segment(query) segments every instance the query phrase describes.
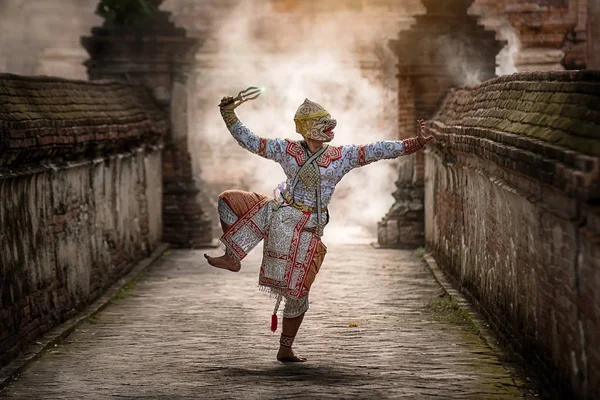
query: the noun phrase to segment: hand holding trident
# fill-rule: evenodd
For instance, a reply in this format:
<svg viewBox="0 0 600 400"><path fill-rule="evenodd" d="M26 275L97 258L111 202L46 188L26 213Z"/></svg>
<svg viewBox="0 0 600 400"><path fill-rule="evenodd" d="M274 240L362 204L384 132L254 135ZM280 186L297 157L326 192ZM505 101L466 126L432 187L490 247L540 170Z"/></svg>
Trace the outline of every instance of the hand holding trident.
<svg viewBox="0 0 600 400"><path fill-rule="evenodd" d="M232 111L240 105L247 101L255 99L266 89L262 87L248 87L246 90L240 91L236 97L226 96L228 97L223 97L219 106L222 110L228 110Z"/></svg>

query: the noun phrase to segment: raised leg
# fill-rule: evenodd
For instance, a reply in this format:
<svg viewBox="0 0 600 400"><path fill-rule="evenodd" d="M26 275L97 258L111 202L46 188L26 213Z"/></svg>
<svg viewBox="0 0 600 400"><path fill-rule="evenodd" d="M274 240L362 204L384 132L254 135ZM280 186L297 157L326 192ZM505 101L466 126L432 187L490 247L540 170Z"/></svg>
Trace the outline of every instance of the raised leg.
<svg viewBox="0 0 600 400"><path fill-rule="evenodd" d="M233 257L226 253L219 257L212 257L205 253L204 256L207 260L210 265L218 268L225 269L229 270L233 272L238 272L241 267L240 263ZM227 231L231 225L229 225L222 220L220 221L223 232Z"/></svg>
<svg viewBox="0 0 600 400"><path fill-rule="evenodd" d="M230 227L237 223L249 212L253 209L252 222L254 225L258 224L265 228L267 222L265 218L268 208L264 207L268 204L268 197L257 193L248 192L237 190L227 190L219 195L218 204L218 212L222 228L225 236ZM236 272L240 270L240 262L245 256L235 252L231 249L227 249L225 254L219 257L211 257L205 254L205 257L212 266ZM243 240L243 243L238 243L243 254L250 252L264 237L257 237L252 240ZM231 239L229 236L226 241Z"/></svg>

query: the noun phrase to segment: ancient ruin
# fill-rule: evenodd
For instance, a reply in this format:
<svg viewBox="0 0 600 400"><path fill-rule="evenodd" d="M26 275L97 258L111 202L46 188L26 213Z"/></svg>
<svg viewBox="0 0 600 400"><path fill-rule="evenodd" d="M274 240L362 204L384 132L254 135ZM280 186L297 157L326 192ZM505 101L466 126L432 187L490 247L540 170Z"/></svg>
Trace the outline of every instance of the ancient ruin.
<svg viewBox="0 0 600 400"><path fill-rule="evenodd" d="M300 398L521 398L525 397L594 399L600 391L600 70L600 1L584 0L126 0L139 5L149 2L160 11L119 22L94 14L99 0L6 0L0 3L0 398L92 398L105 389L107 396L173 398L270 398L273 389ZM274 196L274 187L287 178L276 163L249 154L237 144L223 123L218 102L251 85L265 88L259 99L241 107L238 116L263 140L295 137L295 111L306 97L323 105L337 121L335 146L406 140L422 134L436 137L422 151L354 170L339 184L327 211L331 218L322 239L329 247L314 290L303 344L316 364L286 369L263 355L272 344L258 315L273 310L268 299L251 294L261 262L254 254L236 275L209 267L201 252L216 252L221 229L217 195L229 187ZM367 164L364 146L356 163Z"/></svg>

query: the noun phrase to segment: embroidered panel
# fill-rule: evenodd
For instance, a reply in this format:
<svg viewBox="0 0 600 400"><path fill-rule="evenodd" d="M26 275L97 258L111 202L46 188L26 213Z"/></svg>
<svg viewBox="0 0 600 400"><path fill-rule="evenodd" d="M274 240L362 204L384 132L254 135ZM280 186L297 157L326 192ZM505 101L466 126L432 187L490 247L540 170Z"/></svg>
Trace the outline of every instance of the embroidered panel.
<svg viewBox="0 0 600 400"><path fill-rule="evenodd" d="M327 168L332 162L342 158L342 153L341 146L339 147L329 146L325 152L317 159L317 163L320 167Z"/></svg>
<svg viewBox="0 0 600 400"><path fill-rule="evenodd" d="M314 254L316 245L320 240L315 234L304 230L311 214L302 212L290 207L282 207L275 214L267 235L265 239L265 245L259 280L260 285L278 289L283 292L284 296L298 298L305 297L311 286L305 287L305 283Z"/></svg>
<svg viewBox="0 0 600 400"><path fill-rule="evenodd" d="M258 202L236 221L221 237L221 242L241 261L261 240L265 240L263 255L259 278L259 285L275 288L286 297L301 298L307 295L316 272L313 263L316 249L321 242L316 234L304 230L310 219L311 213L302 212L292 207L280 207L273 213L277 201L266 198Z"/></svg>
<svg viewBox="0 0 600 400"><path fill-rule="evenodd" d="M302 298L298 299L294 298L286 298L285 305L283 313L284 318L295 318L303 314L308 310L309 306L309 296L307 295Z"/></svg>
<svg viewBox="0 0 600 400"><path fill-rule="evenodd" d="M246 213L241 217L225 232L221 238L221 242L241 260L264 238L271 214L271 208L268 204L274 201L267 198L262 200L255 205Z"/></svg>
<svg viewBox="0 0 600 400"><path fill-rule="evenodd" d="M420 144L417 138L409 138L411 139L407 139L403 140L404 150L404 155L408 155L416 152L424 147L424 146Z"/></svg>
<svg viewBox="0 0 600 400"><path fill-rule="evenodd" d="M267 146L267 140L264 138L260 138L259 142L258 155L267 158L267 152L266 154Z"/></svg>
<svg viewBox="0 0 600 400"><path fill-rule="evenodd" d="M306 188L314 190L320 184L321 180L320 172L319 167L315 167L313 163L309 164L311 165L307 165L300 169L298 176L299 180L303 183Z"/></svg>
<svg viewBox="0 0 600 400"><path fill-rule="evenodd" d="M222 221L228 225L233 225L238 219L238 217L229 206L223 198L219 198L218 203L218 211L219 217Z"/></svg>
<svg viewBox="0 0 600 400"><path fill-rule="evenodd" d="M317 163L320 167L327 168L331 163L331 162L342 158L342 147L328 146L327 150L317 159ZM286 139L288 143L286 149L286 153L290 155L295 159L297 164L301 166L306 162L307 158L306 153L300 143L292 140Z"/></svg>
<svg viewBox="0 0 600 400"><path fill-rule="evenodd" d="M360 145L358 149L358 164L359 166L363 166L367 164L366 157L366 148L364 145Z"/></svg>
<svg viewBox="0 0 600 400"><path fill-rule="evenodd" d="M286 149L286 153L292 156L296 161L299 166L303 165L306 160L307 160L305 151L299 143L288 139L286 139L287 143Z"/></svg>

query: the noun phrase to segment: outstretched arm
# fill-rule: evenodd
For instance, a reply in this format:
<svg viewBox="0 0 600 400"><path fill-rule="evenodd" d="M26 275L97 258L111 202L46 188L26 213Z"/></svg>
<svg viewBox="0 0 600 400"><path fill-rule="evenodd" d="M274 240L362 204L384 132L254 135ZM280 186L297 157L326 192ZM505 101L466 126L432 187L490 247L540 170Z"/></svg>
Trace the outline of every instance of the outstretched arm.
<svg viewBox="0 0 600 400"><path fill-rule="evenodd" d="M345 163L352 168L363 166L379 160L396 158L400 156L412 154L420 150L425 147L426 143L433 139L433 136L425 136L424 131L424 121L419 119L419 133L417 137L403 140L393 141L380 141L365 145L350 145L341 147Z"/></svg>
<svg viewBox="0 0 600 400"><path fill-rule="evenodd" d="M274 139L262 138L255 134L240 122L234 110L235 107L220 106L220 109L223 119L228 129L240 146L253 153L274 161L280 162L284 159L287 143L284 139Z"/></svg>

